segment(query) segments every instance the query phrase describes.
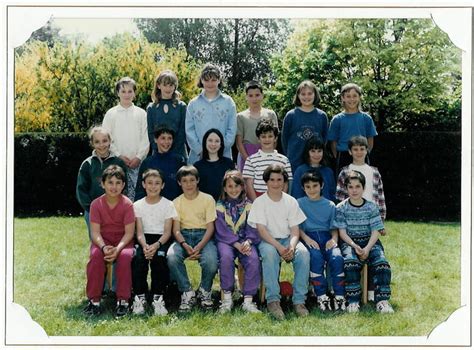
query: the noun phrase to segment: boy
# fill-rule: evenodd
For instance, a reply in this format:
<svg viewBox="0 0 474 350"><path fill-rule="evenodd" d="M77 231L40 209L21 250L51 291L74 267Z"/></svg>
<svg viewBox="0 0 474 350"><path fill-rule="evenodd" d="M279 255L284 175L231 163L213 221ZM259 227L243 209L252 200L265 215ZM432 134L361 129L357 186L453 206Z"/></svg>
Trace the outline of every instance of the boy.
<svg viewBox="0 0 474 350"><path fill-rule="evenodd" d="M330 301L327 295L327 283L324 273L325 263L329 264L335 297L334 302L334 310L345 310L344 261L337 244L338 238L338 232L334 225L335 209L334 203L320 195L324 184L323 179L319 172L305 172L301 178L301 185L303 188L306 196L298 199L298 203L301 209L308 219L300 225L300 236L304 243L310 254L310 280L317 298L318 307L322 311L331 310Z"/></svg>
<svg viewBox="0 0 474 350"><path fill-rule="evenodd" d="M272 164L279 164L283 166L288 176L288 181L285 181L284 186L284 191L288 192L290 183L291 186L292 177L291 166L287 157L279 153L275 149L275 145L278 134L278 130L274 125L272 121L268 119L263 119L257 124L256 135L262 148L259 151L247 158L242 174L245 180L246 191L248 198L253 201L268 190L262 176L266 168Z"/></svg>
<svg viewBox="0 0 474 350"><path fill-rule="evenodd" d="M138 248L132 262L132 268L133 272L132 276L133 290L135 294L133 305L133 314L144 314L146 305L146 293L148 289L147 277L148 273L148 268L149 264L151 268L151 280L152 304L155 315L162 316L168 314L163 297L166 288L169 282L169 271L166 260L166 253L169 247L169 240L171 236L172 224L172 219L178 216L172 202L161 196L161 191L165 184L164 175L162 171L158 169L147 169L143 174L143 186L147 193L146 197L134 203L134 208L136 220Z"/></svg>
<svg viewBox="0 0 474 350"><path fill-rule="evenodd" d="M90 208L90 222L92 234L92 241L90 251L90 257L87 267L87 281L86 292L89 302L83 312L87 315L97 315L102 312L100 303L106 268L105 264L115 262L117 307L116 308L116 317L122 317L128 313L128 303L131 293L131 264L133 253L133 238L135 226L135 220L132 202L125 196L121 194L124 188L126 179L123 169L116 165L109 165L102 174L102 185L106 193L93 201Z"/></svg>
<svg viewBox="0 0 474 350"><path fill-rule="evenodd" d="M388 301L391 294L390 284L391 280L391 268L384 254L384 249L379 239L379 231L383 229L383 223L376 205L372 202L366 200L362 196L366 182L364 175L357 171L350 171L344 182L349 198L338 204L336 208L335 227L339 228L339 236L343 242L341 248L344 259L344 265L346 284L346 293L349 304L347 308L347 312L358 312L361 292L360 281L360 273L362 264L366 261L374 277L376 310L382 313L392 313L393 309Z"/></svg>
<svg viewBox="0 0 474 350"><path fill-rule="evenodd" d="M199 179L199 174L195 166L182 166L177 173L177 180L182 189L183 193L173 201L178 215L173 221L173 230L175 241L169 248L167 258L172 277L177 281L179 291L182 293L180 306L178 312L189 312L196 301L196 297L189 280L184 262L185 259L198 260L202 270L200 286L198 292L202 307L210 310L213 306L211 295L212 283L218 268L217 251L215 244L212 238L214 231L214 222L216 218L215 200L211 196L199 191L198 187Z"/></svg>
<svg viewBox="0 0 474 350"><path fill-rule="evenodd" d="M166 185L162 190L161 195L170 200L173 200L182 193L182 192L176 181L176 173L181 166L185 165L185 161L183 157L171 151L175 134L174 130L165 125L161 125L156 128L154 132L154 140L157 146L157 152L145 159L140 166L135 191L135 200L142 199L145 195L145 190L143 185L142 176L146 169L159 169L163 172L164 176L163 180Z"/></svg>
<svg viewBox="0 0 474 350"><path fill-rule="evenodd" d="M237 125L236 146L239 152L237 163L238 169L242 172L246 159L251 155L257 152L260 147L255 133L258 122L264 118L269 118L278 130L278 118L274 111L266 108L262 108L262 102L264 98L263 86L258 81L252 80L247 83L245 88L246 98L248 109L238 113L237 116Z"/></svg>
<svg viewBox="0 0 474 350"><path fill-rule="evenodd" d="M137 182L140 163L147 155L149 148L149 144L147 132L147 125L146 112L132 103L135 95L136 84L134 80L128 77L123 77L116 84L115 89L120 101L118 105L108 110L105 115L103 121L102 126L109 130L112 137L111 151L117 156L122 159L127 167L127 196L133 201L135 197L135 187Z"/></svg>
<svg viewBox="0 0 474 350"><path fill-rule="evenodd" d="M285 317L280 305L280 288L279 284L280 262L281 257L287 262L292 262L295 273L293 287L294 293L292 299L295 311L298 316L303 317L308 316L308 311L305 306L305 300L308 289L309 263L309 252L299 240L299 231L298 227L306 218L295 199L282 191L288 180L288 173L280 164L272 164L264 170L263 178L268 188L267 192L255 200L249 213L248 222L250 226L256 227L261 238L259 249L262 261L262 273L266 290L265 296L267 301L267 307L272 316L282 321Z"/></svg>

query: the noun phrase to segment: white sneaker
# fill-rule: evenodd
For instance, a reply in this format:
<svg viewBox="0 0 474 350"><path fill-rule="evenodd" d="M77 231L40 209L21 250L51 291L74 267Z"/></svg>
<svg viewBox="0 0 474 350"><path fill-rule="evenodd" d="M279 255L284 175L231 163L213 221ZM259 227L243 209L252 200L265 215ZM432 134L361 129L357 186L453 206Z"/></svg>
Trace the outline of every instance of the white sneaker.
<svg viewBox="0 0 474 350"><path fill-rule="evenodd" d="M331 310L330 300L328 296L326 295L322 295L317 297L317 302L318 306L321 311L327 311Z"/></svg>
<svg viewBox="0 0 474 350"><path fill-rule="evenodd" d="M349 304L346 310L347 310L348 313L355 313L359 312L359 309L360 307L358 302L354 302L356 303L349 303Z"/></svg>
<svg viewBox="0 0 474 350"><path fill-rule="evenodd" d="M344 297L345 296L343 296L337 295L339 296L335 296L334 303L334 309L335 311L339 310L342 311L346 310L346 301Z"/></svg>
<svg viewBox="0 0 474 350"><path fill-rule="evenodd" d="M252 313L262 313L262 311L258 309L258 308L255 302L244 302L242 305L242 309L247 312Z"/></svg>
<svg viewBox="0 0 474 350"><path fill-rule="evenodd" d="M233 302L232 298L225 298L221 300L221 304L219 308L219 312L221 313L225 313L230 312L233 306Z"/></svg>
<svg viewBox="0 0 474 350"><path fill-rule="evenodd" d="M200 287L198 291L198 298L200 299L201 307L205 309L209 309L213 307L212 295L211 291L207 291Z"/></svg>
<svg viewBox="0 0 474 350"><path fill-rule="evenodd" d="M164 316L168 314L168 310L166 309L164 300L162 295L154 295L154 299L153 300L152 305L154 309L154 315L159 316Z"/></svg>
<svg viewBox="0 0 474 350"><path fill-rule="evenodd" d="M381 313L394 313L394 311L388 300L380 300L376 305L376 310Z"/></svg>
<svg viewBox="0 0 474 350"><path fill-rule="evenodd" d="M193 306L195 305L196 301L195 292L192 290L187 292L183 292L181 296L181 303L178 310L180 312L186 312L190 311Z"/></svg>
<svg viewBox="0 0 474 350"><path fill-rule="evenodd" d="M138 315L142 315L145 313L146 301L145 296L143 295L135 295L132 307L132 310L133 314Z"/></svg>

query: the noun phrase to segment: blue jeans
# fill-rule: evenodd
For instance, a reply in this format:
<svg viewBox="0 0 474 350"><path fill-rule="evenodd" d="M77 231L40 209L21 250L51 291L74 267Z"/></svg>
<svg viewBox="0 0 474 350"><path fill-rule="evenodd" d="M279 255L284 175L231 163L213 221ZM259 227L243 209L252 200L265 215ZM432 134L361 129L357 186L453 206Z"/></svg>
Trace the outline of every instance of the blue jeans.
<svg viewBox="0 0 474 350"><path fill-rule="evenodd" d="M262 261L262 274L266 291L265 295L267 303L281 300L279 283L280 265L280 256L276 248L272 245L262 240L258 247ZM306 298L306 294L308 290L308 283L310 259L308 251L300 241L296 247L294 257L292 261L294 274L293 291L293 295L292 300L293 304L303 304ZM288 247L290 243L290 237L282 239L275 239L284 246Z"/></svg>
<svg viewBox="0 0 474 350"><path fill-rule="evenodd" d="M363 263L367 263L370 271L373 277L375 302L390 299L391 293L390 282L391 284L391 269L389 264L385 257L383 247L378 241L372 248L366 261L361 261L352 247L344 243L341 248L344 259L344 265L346 284L346 297L349 303L360 302L361 295L360 274ZM362 249L366 244L361 244Z"/></svg>
<svg viewBox="0 0 474 350"><path fill-rule="evenodd" d="M324 270L326 262L329 264L332 283L335 295L340 296L344 296L345 292L344 283L344 260L338 247L332 248L328 250L325 249L326 244L332 237L329 231L306 232L309 237L318 243L320 249L315 249L305 245L310 254L310 280L315 292L318 297L326 294L328 285L327 280L324 275Z"/></svg>
<svg viewBox="0 0 474 350"><path fill-rule="evenodd" d="M191 291L192 287L189 279L184 261L187 256L187 253L179 243L173 242L168 250L167 255L168 266L170 270L172 280L177 281L179 292L184 292ZM201 267L201 280L200 287L207 291L211 291L213 280L217 272L218 266L217 250L214 242L211 238L200 252L200 257L198 260ZM185 240L190 246L195 247L202 239L206 229L182 229L181 232Z"/></svg>

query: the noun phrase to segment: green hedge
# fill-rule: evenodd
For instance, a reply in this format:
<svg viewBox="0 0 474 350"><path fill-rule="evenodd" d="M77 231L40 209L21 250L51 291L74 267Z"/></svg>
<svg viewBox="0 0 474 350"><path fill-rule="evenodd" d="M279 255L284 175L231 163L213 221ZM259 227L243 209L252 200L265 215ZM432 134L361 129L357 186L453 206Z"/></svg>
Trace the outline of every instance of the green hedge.
<svg viewBox="0 0 474 350"><path fill-rule="evenodd" d="M385 133L376 137L374 150L371 156L372 164L379 168L384 183L387 205L388 219L403 220L417 220L456 221L460 220L461 202L461 137L459 132L411 132L409 133ZM14 190L15 216L62 215L77 215L82 211L75 198L75 187L77 172L81 162L91 153L86 134L15 134L15 181Z"/></svg>

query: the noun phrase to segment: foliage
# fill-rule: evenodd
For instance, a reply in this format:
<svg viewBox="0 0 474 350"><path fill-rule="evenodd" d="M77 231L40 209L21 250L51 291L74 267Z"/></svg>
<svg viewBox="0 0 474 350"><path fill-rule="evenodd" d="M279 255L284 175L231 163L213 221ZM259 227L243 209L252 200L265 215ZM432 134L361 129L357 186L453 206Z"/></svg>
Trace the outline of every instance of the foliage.
<svg viewBox="0 0 474 350"><path fill-rule="evenodd" d="M310 79L318 85L322 98L321 107L331 116L341 111L339 89L347 82L355 82L364 89L363 106L373 117L380 131L395 131L428 129L432 130L434 124L441 130L460 130L460 101L461 81L460 50L453 46L446 35L429 20L419 19L374 19L368 20L340 19L338 20L316 20L309 23L305 21L303 30L295 30L284 51L272 59L272 71L276 78L276 82L270 94L270 104L282 115L292 108L291 99L296 90L297 85L304 79Z"/></svg>
<svg viewBox="0 0 474 350"><path fill-rule="evenodd" d="M286 38L289 32L288 20L282 19L206 19L202 18L150 19L135 19L139 28L150 42L159 42L170 48L183 44L188 54L198 60L217 64L221 67L231 90L235 90L251 79L264 79L271 75L269 61L271 54L283 49L286 41L281 38Z"/></svg>
<svg viewBox="0 0 474 350"><path fill-rule="evenodd" d="M118 102L114 87L117 80L124 76L131 76L137 83L136 99L135 104L145 109L151 100L150 96L153 88L155 76L163 69L172 69L177 73L179 80L179 88L186 102L199 92L194 82L200 68L193 59L188 57L183 48L164 49L161 44L149 44L145 38L136 39L125 33L102 41L94 47L83 42L77 45L71 42L64 44L57 42L51 49L44 43L34 42L28 44L24 53L16 56L16 97L15 132L34 131L67 131L78 132L87 130L90 126L101 122L106 111Z"/></svg>
<svg viewBox="0 0 474 350"><path fill-rule="evenodd" d="M387 221L389 235L382 238L387 257L392 267L392 302L396 312L388 317L374 312L373 305L364 306L359 314L337 313L322 313L317 310L311 297L308 303L312 311L308 318L299 318L290 310L286 321L279 322L272 320L266 311L258 315L248 315L237 307L230 314L222 315L215 312L205 313L199 310L183 316L176 312L177 304L169 304L170 314L164 317L126 317L116 321L113 316L113 301L108 299L106 312L98 318L85 318L81 311L85 304L85 267L88 259L89 245L86 228L83 218L52 218L14 219L14 253L13 301L26 308L33 320L43 327L49 336L149 336L148 343L168 344L166 338L151 338L158 336L361 336L428 336L434 327L446 320L450 314L460 306L460 224L434 224ZM191 280L196 288L200 274L197 262L188 263ZM281 280L292 280L291 265L283 262ZM213 287L214 297L218 298L219 282L216 276ZM294 344L308 344L305 338L294 337ZM124 338L123 343L131 342L136 345L136 340ZM274 343L275 339L259 339ZM210 342L203 337L199 342Z"/></svg>

